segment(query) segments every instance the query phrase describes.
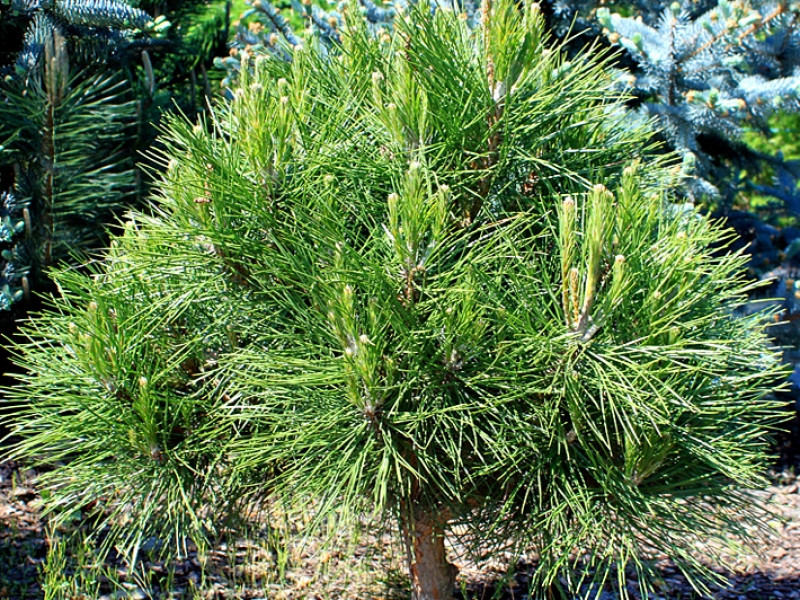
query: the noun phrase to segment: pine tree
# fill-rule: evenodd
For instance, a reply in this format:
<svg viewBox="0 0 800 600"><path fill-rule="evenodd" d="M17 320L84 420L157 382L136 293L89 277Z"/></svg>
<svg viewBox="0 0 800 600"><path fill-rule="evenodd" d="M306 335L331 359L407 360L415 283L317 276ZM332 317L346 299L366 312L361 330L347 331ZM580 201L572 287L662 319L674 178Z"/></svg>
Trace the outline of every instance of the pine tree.
<svg viewBox="0 0 800 600"><path fill-rule="evenodd" d="M176 108L191 118L205 110L217 88L218 75L207 70L216 56L226 53L229 35L231 0L194 1L146 1L139 5L153 14L166 18L170 26L166 27L163 35L144 47L152 61L152 74L146 81L148 88L142 91L149 96L150 103L145 110L146 117L156 125L162 115ZM146 143L142 144L142 148L148 147L157 133L157 127L153 127Z"/></svg>
<svg viewBox="0 0 800 600"><path fill-rule="evenodd" d="M739 194L756 192L773 198L775 209L800 214L800 162L785 159L780 152L764 153L743 142L742 134L746 129L769 132L769 117L776 113L796 113L800 108L800 78L800 34L797 4L784 0L697 1L637 0L622 2L587 0L546 0L541 3L549 31L565 41L571 54L593 44L600 46L610 43L622 52L614 61L620 87L633 97L629 103L631 121L654 119L658 124L658 137L683 157L685 163L683 187L687 200L712 206L718 212L726 212ZM264 28L239 28L234 48L282 53L275 40L285 36L291 45L300 41L269 0L255 0L248 14L259 17ZM293 8L307 22L308 30L327 46L337 43L343 1L327 12L309 3L294 1ZM359 0L360 13L371 29L391 30L396 8L409 5L408 0L398 0L381 9L370 0ZM477 4L470 0L460 0L454 5L471 25L477 25ZM234 81L240 63L229 58L219 62L231 72L227 81ZM431 3L446 8L450 2ZM623 14L611 13L616 8Z"/></svg>
<svg viewBox="0 0 800 600"><path fill-rule="evenodd" d="M169 548L211 540L227 515L253 502L280 501L319 520L372 515L376 523L395 521L405 546L414 600L446 600L454 594L454 573L444 540L456 523L466 544L484 552L533 548L539 558L532 595L589 594L607 582L613 566L634 568L649 593L647 553L665 551L685 573L713 576L692 553L692 540L722 539L753 524L759 508L745 489L760 484L768 430L782 415L768 394L782 371L765 341L766 315L735 316L749 289L740 274L745 258L713 250L729 236L702 215L673 208L669 190L680 170L648 155L648 130L629 126L603 57L585 55L571 62L548 43L537 4L485 0L476 29L451 11L431 11L427 4L401 12L391 31L376 32L349 5L338 32L342 46L279 43L277 58L241 55L240 87L197 126L174 117L164 140L165 172L154 212L134 216L90 275L65 270L55 277L64 295L26 327L18 363L28 371L10 399L16 410L14 455L48 467L39 478L56 515L95 502L107 510L97 518L106 542L134 557L153 535Z"/></svg>

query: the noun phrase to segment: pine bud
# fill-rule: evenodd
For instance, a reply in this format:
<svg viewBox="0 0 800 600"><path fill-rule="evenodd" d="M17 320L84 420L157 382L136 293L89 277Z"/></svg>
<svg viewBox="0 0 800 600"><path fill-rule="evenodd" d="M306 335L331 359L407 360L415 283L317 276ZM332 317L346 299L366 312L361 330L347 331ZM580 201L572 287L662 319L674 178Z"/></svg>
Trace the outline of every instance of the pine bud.
<svg viewBox="0 0 800 600"><path fill-rule="evenodd" d="M383 74L379 71L374 71L372 74L372 83L376 85L381 82L384 78Z"/></svg>
<svg viewBox="0 0 800 600"><path fill-rule="evenodd" d="M580 317L579 294L578 288L580 276L578 269L573 267L569 272L569 287L570 305L567 309L572 311L572 323L577 323Z"/></svg>
<svg viewBox="0 0 800 600"><path fill-rule="evenodd" d="M345 354L350 357L355 356L358 352L358 348L357 343L355 339L351 334L347 334L347 344L345 350Z"/></svg>
<svg viewBox="0 0 800 600"><path fill-rule="evenodd" d="M146 377L142 376L138 379L138 383L141 388L146 388L148 384L148 380Z"/></svg>

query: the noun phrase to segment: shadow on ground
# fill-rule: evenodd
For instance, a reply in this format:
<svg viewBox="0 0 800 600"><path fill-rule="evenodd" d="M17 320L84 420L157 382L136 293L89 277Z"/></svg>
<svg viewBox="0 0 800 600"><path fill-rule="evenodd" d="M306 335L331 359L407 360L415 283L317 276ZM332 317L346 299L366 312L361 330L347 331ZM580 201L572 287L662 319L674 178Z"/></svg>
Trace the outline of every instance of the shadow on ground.
<svg viewBox="0 0 800 600"><path fill-rule="evenodd" d="M793 600L800 599L800 575L796 574L785 578L779 574L759 573L748 575L738 575L723 572L731 586L727 588L714 588L712 599L717 600ZM457 600L528 600L532 597L528 584L532 567L522 565L517 573L511 586L504 582L500 585L491 581L468 586L466 597L460 590L456 595ZM651 596L652 600L707 600L707 596L702 596L693 591L688 581L676 571L661 571L662 581L655 596ZM603 592L598 600L618 600L620 596L613 592ZM631 598L639 598L635 590L631 589ZM558 599L559 595L552 595L553 600Z"/></svg>
<svg viewBox="0 0 800 600"><path fill-rule="evenodd" d="M46 545L42 524L37 510L29 504L35 500L35 494L32 488L28 487L24 476L19 473L15 464L11 463L0 464L0 545L0 600L29 600L41 598L41 591L38 581L38 567L46 553Z"/></svg>

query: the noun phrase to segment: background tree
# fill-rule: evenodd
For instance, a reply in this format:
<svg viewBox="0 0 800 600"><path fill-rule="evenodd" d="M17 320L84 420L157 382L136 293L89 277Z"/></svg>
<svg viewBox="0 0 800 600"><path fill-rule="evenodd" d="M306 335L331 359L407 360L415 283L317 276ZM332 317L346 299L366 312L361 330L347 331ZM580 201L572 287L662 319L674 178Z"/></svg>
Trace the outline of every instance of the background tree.
<svg viewBox="0 0 800 600"><path fill-rule="evenodd" d="M4 254L5 281L0 305L6 309L26 291L30 290L29 277L38 278L43 268L79 249L99 246L105 233L104 227L120 207L132 204L137 192L132 153L126 150L126 144L131 144L136 120L135 103L126 89L125 82L112 74L77 74L70 67L65 40L56 32L45 41L41 68L26 73L24 82L9 78L2 87L5 99L0 107L0 121L7 136L4 151L5 158L14 165L11 191L6 194L25 218L17 219L18 227L4 241L9 246Z"/></svg>
<svg viewBox="0 0 800 600"><path fill-rule="evenodd" d="M28 373L13 394L18 442L13 454L50 467L39 476L55 513L98 502L105 543L135 555L153 535L173 549L208 540L243 503L275 500L320 519L366 515L399 523L415 600L452 598L455 575L443 541L455 523L466 532L462 541L480 552L533 548L539 557L534 594L590 594L606 583L613 568L633 567L649 592L647 552L664 551L686 572L713 576L691 553L692 539L722 539L754 522L759 507L744 490L760 483L768 429L782 415L768 395L782 369L766 345L764 315L733 316L749 289L739 274L745 258L712 251L727 235L698 213L672 210L668 188L680 171L647 155L649 131L629 125L602 58L586 56L571 62L547 43L538 5L485 1L475 29L454 13L421 5L395 18L393 32L368 26L351 3L339 28L341 46L275 42L278 59L242 53L240 83L231 102L216 107L207 126L173 118L166 138L161 196L151 215L135 215L90 276L66 270L56 278L64 297L27 326L18 361Z"/></svg>
<svg viewBox="0 0 800 600"><path fill-rule="evenodd" d="M2 180L9 212L16 213L16 228L4 238L2 289L0 293L0 308L6 309L31 288L29 280L38 278L42 269L72 251L99 243L114 210L131 203L137 192L132 153L124 148L131 143L136 121L135 104L124 81L113 73L96 74L84 71L80 65L95 59L106 59L126 39L129 29L145 26L151 19L143 12L112 0L98 3L57 2L44 5L36 1L3 3L2 31L14 40L13 32L25 30L21 48L11 57L14 63L3 65L2 100L0 107L0 161L3 165Z"/></svg>
<svg viewBox="0 0 800 600"><path fill-rule="evenodd" d="M797 188L800 165L797 161L785 161L779 151L776 156L758 152L743 142L743 128L768 128L768 118L778 111L798 112L800 108L800 32L800 6L786 2L721 2L703 12L695 6L684 8L676 1L646 22L599 9L598 20L613 43L621 45L636 61L638 68L631 74L620 74L642 102L642 113L655 117L671 147L677 150L692 167L686 186L690 197L731 204L735 195L743 189L769 195L791 212L800 212L800 193ZM775 184L767 185L754 178L740 179L741 170L747 168L758 173L768 170L774 175Z"/></svg>
<svg viewBox="0 0 800 600"><path fill-rule="evenodd" d="M231 2L141 3L156 16L117 0L40 2L36 0L12 0L1 4L0 31L7 42L3 50L0 114L0 175L4 189L4 211L13 223L0 240L4 249L0 279L0 309L7 309L34 286L44 285L43 271L74 252L89 251L107 244L107 229L124 210L141 204L150 192L141 164L146 162L144 154L154 142L162 113L177 108L192 117L204 109L212 94L212 84L204 66L225 49Z"/></svg>

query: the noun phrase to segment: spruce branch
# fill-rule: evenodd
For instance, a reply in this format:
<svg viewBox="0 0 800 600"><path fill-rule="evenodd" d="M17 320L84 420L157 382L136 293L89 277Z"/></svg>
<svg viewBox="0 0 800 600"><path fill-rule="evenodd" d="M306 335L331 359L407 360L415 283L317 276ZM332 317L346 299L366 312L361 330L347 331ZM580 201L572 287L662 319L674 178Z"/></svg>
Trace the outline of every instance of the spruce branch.
<svg viewBox="0 0 800 600"><path fill-rule="evenodd" d="M52 7L53 13L56 17L69 23L94 27L108 27L120 29L143 29L152 19L146 12L130 6L120 0L54 0Z"/></svg>
<svg viewBox="0 0 800 600"><path fill-rule="evenodd" d="M737 169L722 153L710 154L698 140L701 136L724 137L732 141L740 139L744 127L764 127L767 119L777 111L800 111L796 77L791 75L797 64L798 54L785 51L797 35L796 13L787 3L769 4L757 1L750 3L732 3L722 0L709 10L692 18L675 3L652 26L639 20L612 14L604 8L597 11L597 17L610 41L625 48L640 65L635 77L622 76L644 100L642 107L659 120L668 142L694 164L694 174L686 179L688 196L697 201L709 195L725 207L740 186ZM748 169L752 172L763 170L766 165L757 163Z"/></svg>

